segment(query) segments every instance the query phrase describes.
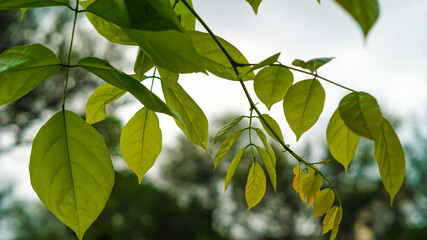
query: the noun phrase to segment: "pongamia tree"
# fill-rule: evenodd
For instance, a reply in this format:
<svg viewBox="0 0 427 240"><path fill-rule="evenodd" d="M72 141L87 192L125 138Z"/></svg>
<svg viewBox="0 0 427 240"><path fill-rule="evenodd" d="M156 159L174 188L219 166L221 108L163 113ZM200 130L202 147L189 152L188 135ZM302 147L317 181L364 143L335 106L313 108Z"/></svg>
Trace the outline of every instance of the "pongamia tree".
<svg viewBox="0 0 427 240"><path fill-rule="evenodd" d="M33 142L30 160L30 177L33 188L47 208L60 220L74 231L80 239L102 211L110 195L114 182L114 171L109 152L102 137L91 125L106 117L105 107L127 92L131 93L143 106L122 129L120 140L120 150L127 164L141 182L144 175L153 165L162 148L162 136L157 114L165 114L173 118L178 126L192 142L208 152L208 120L198 105L186 92L177 81L181 73L211 73L225 80L235 81L244 92L250 109L247 115L237 116L219 131L214 143L225 137L236 123L246 119L246 127L230 133L222 143L214 156L214 168L218 166L243 132L247 132L247 144L236 153L225 178L226 189L246 150L252 155L245 188L245 194L248 210L256 206L263 198L267 187L267 176L276 192L276 156L267 139L267 134L281 146L281 151L291 155L298 163L293 169L295 176L293 187L306 202L314 204L314 216L323 217L323 234L332 231L330 239L336 239L343 212L339 193L333 183L316 165L324 162L308 162L287 145L277 122L269 115L261 112L255 104L255 97L248 92L246 85L253 84L258 99L269 109L275 104L281 102L286 120L298 139L315 124L323 110L326 94L321 82L334 84L349 91L331 118L326 132L329 148L335 159L348 168L361 136L374 142L374 154L382 180L392 202L403 181L405 174L405 156L400 142L391 124L383 116L375 98L368 93L351 89L319 75L318 69L333 58L318 58L306 61L296 59L291 66L279 63L280 52L257 63L249 62L239 50L221 37L214 34L208 25L192 6L191 0L92 0L84 1L52 0L1 0L0 10L20 9L24 14L27 8L61 6L74 12L74 18L66 61L60 61L54 52L42 44L34 44L10 48L0 54L0 105L10 104L22 97L61 69L65 69L62 108L42 126ZM72 62L73 43L78 17L84 14L100 34L115 44L140 46L133 75L128 75L112 66L107 60L87 56ZM86 121L66 108L68 83L75 68L82 69L95 75L106 82L93 92L86 105ZM366 36L377 18L380 9L376 0L355 1L336 0L357 22ZM140 81L155 81L160 79L164 101ZM295 82L292 74L296 71L308 75L309 79ZM256 14L262 0L247 0ZM196 20L202 25L203 31L195 31ZM259 121L263 128L255 128L254 121ZM145 75L153 67L154 74Z"/></svg>

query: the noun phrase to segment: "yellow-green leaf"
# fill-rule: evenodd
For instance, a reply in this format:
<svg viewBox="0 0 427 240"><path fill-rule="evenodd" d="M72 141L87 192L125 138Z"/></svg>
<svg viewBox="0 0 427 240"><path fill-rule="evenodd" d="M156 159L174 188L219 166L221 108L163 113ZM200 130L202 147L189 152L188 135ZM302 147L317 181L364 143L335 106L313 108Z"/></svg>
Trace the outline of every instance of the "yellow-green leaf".
<svg viewBox="0 0 427 240"><path fill-rule="evenodd" d="M144 175L154 164L162 148L162 134L157 116L154 112L145 108L143 108L135 114L123 128L120 139L120 150L124 159L131 170L138 176L139 182L141 182Z"/></svg>
<svg viewBox="0 0 427 240"><path fill-rule="evenodd" d="M278 136L281 141L283 142L283 136L279 125L272 117L267 114L262 114L263 117L268 124ZM280 142L272 132L267 126L261 119L259 119L264 129L267 133L269 135L275 140L280 143Z"/></svg>
<svg viewBox="0 0 427 240"><path fill-rule="evenodd" d="M21 14L20 19L22 20L24 16L28 9L29 8L21 8Z"/></svg>
<svg viewBox="0 0 427 240"><path fill-rule="evenodd" d="M145 73L154 67L154 63L152 61L148 56L148 55L144 53L140 48L138 51L138 52L134 67L134 71L135 73L141 81L145 78Z"/></svg>
<svg viewBox="0 0 427 240"><path fill-rule="evenodd" d="M302 134L312 127L317 121L323 110L325 99L325 92L320 82L315 79L309 79L298 82L292 86L291 86L286 95L283 102L284 113L287 121L295 134L298 141Z"/></svg>
<svg viewBox="0 0 427 240"><path fill-rule="evenodd" d="M271 182L274 190L277 194L276 186L277 180L276 181L276 176L275 161L273 162L270 155L267 151L262 148L258 146L256 146L258 152L261 157L262 160L269 176Z"/></svg>
<svg viewBox="0 0 427 240"><path fill-rule="evenodd" d="M314 172L309 172L301 176L300 188L302 192L308 198L309 198L315 195L320 189L323 183L323 181L321 175Z"/></svg>
<svg viewBox="0 0 427 240"><path fill-rule="evenodd" d="M189 9L180 1L175 5L174 12L176 13L180 20L181 24L185 30L193 30L195 29L196 21L195 17ZM176 2L176 0L169 0L173 7ZM192 6L192 1L190 0L186 0L187 3L191 6Z"/></svg>
<svg viewBox="0 0 427 240"><path fill-rule="evenodd" d="M76 114L69 111L60 111L47 121L38 132L33 142L29 167L32 187L46 207L60 220L74 231L79 239L83 238L84 233L95 220L103 209L110 195L114 182L114 171L107 147L102 137L91 125L87 123Z"/></svg>
<svg viewBox="0 0 427 240"><path fill-rule="evenodd" d="M57 6L65 6L69 4L69 0L3 0L1 1L0 2L0 10L7 10L25 8L36 8L40 7Z"/></svg>
<svg viewBox="0 0 427 240"><path fill-rule="evenodd" d="M360 0L356 1L352 0L336 0L336 2L344 8L353 18L359 25L363 32L366 37L379 16L379 5L377 0Z"/></svg>
<svg viewBox="0 0 427 240"><path fill-rule="evenodd" d="M161 79L162 83L162 87L163 86L167 88L174 85L178 82L179 76L179 74L177 73L171 72L162 68L158 67L157 69L158 69Z"/></svg>
<svg viewBox="0 0 427 240"><path fill-rule="evenodd" d="M390 203L391 205L396 194L400 188L404 180L406 170L405 155L401 144L398 137L395 132L391 124L385 119L383 119L378 136L374 146L374 153L375 159L379 168L380 175L385 188L389 194L391 199Z"/></svg>
<svg viewBox="0 0 427 240"><path fill-rule="evenodd" d="M263 133L261 129L257 128L255 128L255 130L257 133L257 134L262 142L264 146L267 151L267 152L270 156L272 162L275 167L276 165L276 157L274 152L267 140L267 138L264 133Z"/></svg>
<svg viewBox="0 0 427 240"><path fill-rule="evenodd" d="M327 143L330 151L333 157L340 163L344 166L346 173L350 164L356 152L360 136L356 134L347 127L341 117L338 108L332 116L327 127L326 134Z"/></svg>
<svg viewBox="0 0 427 240"><path fill-rule="evenodd" d="M338 230L338 228L342 219L342 207L340 206L335 206L328 210L328 211L326 214L326 215L323 220L323 231L322 235L335 228Z"/></svg>
<svg viewBox="0 0 427 240"><path fill-rule="evenodd" d="M214 139L214 144L217 142L224 136L235 126L244 118L243 114L242 116L239 116L231 120L219 130Z"/></svg>
<svg viewBox="0 0 427 240"><path fill-rule="evenodd" d="M339 108L339 113L342 119L348 128L352 130L354 133L372 140L376 140L382 121L382 114L380 110L379 106L375 98L368 94L364 92L354 92L347 95L340 101Z"/></svg>
<svg viewBox="0 0 427 240"><path fill-rule="evenodd" d="M243 147L245 148L240 149L234 157L228 169L224 184L225 190L223 191L226 191L238 165L247 147Z"/></svg>
<svg viewBox="0 0 427 240"><path fill-rule="evenodd" d="M262 199L265 194L266 190L266 178L264 172L259 164L255 161L250 168L247 180L245 191L245 195L246 201L248 205L248 211L253 207L257 205Z"/></svg>
<svg viewBox="0 0 427 240"><path fill-rule="evenodd" d="M263 0L246 0L251 6L255 14L257 14L259 6L262 1Z"/></svg>
<svg viewBox="0 0 427 240"><path fill-rule="evenodd" d="M255 77L254 84L254 88L255 92L258 97L266 106L270 111L272 105L282 100L285 96L289 88L292 86L294 78L292 72L288 68L277 66L269 66L271 67L266 67L259 71Z"/></svg>
<svg viewBox="0 0 427 240"><path fill-rule="evenodd" d="M230 150L240 136L244 130L245 129L241 129L239 130L238 130L229 135L220 146L214 158L214 167L216 168L224 158L226 155Z"/></svg>
<svg viewBox="0 0 427 240"><path fill-rule="evenodd" d="M334 192L331 188L325 188L318 193L314 199L313 208L314 206L313 218L315 218L323 215L327 213L327 212L332 206L334 202L335 197Z"/></svg>

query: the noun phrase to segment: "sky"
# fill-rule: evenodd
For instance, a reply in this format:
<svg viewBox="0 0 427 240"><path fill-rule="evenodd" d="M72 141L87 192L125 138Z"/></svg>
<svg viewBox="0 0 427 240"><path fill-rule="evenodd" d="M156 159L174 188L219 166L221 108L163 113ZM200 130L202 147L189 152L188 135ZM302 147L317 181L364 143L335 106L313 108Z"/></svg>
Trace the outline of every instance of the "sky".
<svg viewBox="0 0 427 240"><path fill-rule="evenodd" d="M396 0L379 0L381 11L379 18L366 39L356 23L343 9L332 1L323 0L321 6L314 0L263 0L256 16L245 0L193 0L194 8L217 35L227 40L239 49L251 63L255 63L281 51L280 62L289 65L296 58L306 60L321 57L336 57L331 62L318 70L319 75L356 90L368 92L377 99L383 111L390 115L402 118L403 128L397 132L404 142L410 142L411 135L404 131L413 124L415 118L426 116L427 86L427 76L424 72L427 66L427 1L423 0L400 1ZM180 77L180 83L205 112L211 123L217 118L230 113L237 115L249 114L249 106L239 83L201 74L187 74ZM278 120L284 133L286 141L297 149L301 149L309 141L324 143L326 126L340 99L349 92L328 83L322 82L326 92L325 108L317 124L296 142L295 136L286 124L281 103L274 105L269 113ZM7 155L0 155L0 174L9 177L18 187L15 191L18 196L34 195L31 189L28 171L28 164L31 146L21 146ZM160 118L165 148L174 144L179 130L171 118L161 114ZM117 112L125 123L141 106L136 102L119 108ZM126 55L131 62L136 56L136 48L126 48ZM309 75L295 74L295 82L309 78ZM254 98L252 82L246 83ZM268 113L267 109L259 102L261 112ZM155 86L154 92L161 93L159 86ZM196 28L203 31L199 23ZM312 159L316 161L325 159Z"/></svg>

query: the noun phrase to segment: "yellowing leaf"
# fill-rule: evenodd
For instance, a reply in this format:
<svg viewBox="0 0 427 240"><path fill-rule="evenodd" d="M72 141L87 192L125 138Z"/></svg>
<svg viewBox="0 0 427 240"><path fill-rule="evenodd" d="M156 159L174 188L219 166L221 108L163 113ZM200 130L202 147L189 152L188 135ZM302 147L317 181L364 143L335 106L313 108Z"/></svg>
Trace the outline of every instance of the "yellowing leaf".
<svg viewBox="0 0 427 240"><path fill-rule="evenodd" d="M314 172L310 172L306 174L305 174L302 176L300 186L301 190L307 198L309 198L317 193L321 187L323 183L322 177Z"/></svg>
<svg viewBox="0 0 427 240"><path fill-rule="evenodd" d="M230 150L240 136L242 134L241 133L245 130L242 129L238 130L229 135L220 146L214 158L214 167L216 168L224 158L226 155Z"/></svg>
<svg viewBox="0 0 427 240"><path fill-rule="evenodd" d="M375 159L379 168L380 175L384 185L391 198L390 204L392 204L395 196L402 184L404 179L406 170L405 155L401 144L398 137L395 132L391 124L385 119L383 119L378 136L374 146L374 153Z"/></svg>
<svg viewBox="0 0 427 240"><path fill-rule="evenodd" d="M325 92L322 86L318 80L314 79L307 79L299 82L290 87L284 99L283 104L284 113L286 117L286 119L296 136L298 141L301 135L313 126L317 121L320 115L323 110L325 98Z"/></svg>
<svg viewBox="0 0 427 240"><path fill-rule="evenodd" d="M321 216L327 212L332 206L334 202L335 196L333 190L330 188L325 188L317 194L315 198L314 197L314 201L313 208L314 206L313 218Z"/></svg>
<svg viewBox="0 0 427 240"><path fill-rule="evenodd" d="M260 155L268 174L273 187L275 192L277 193L276 186L276 173L275 164L271 158L270 154L268 154L268 152L262 148L257 146L258 147L256 147L259 154Z"/></svg>
<svg viewBox="0 0 427 240"><path fill-rule="evenodd" d="M139 182L141 182L143 177L148 170L154 165L155 161L160 153L162 148L162 134L159 125L159 120L154 112L144 107L135 114L123 128L120 139L120 150L124 159L131 170L138 176Z"/></svg>
<svg viewBox="0 0 427 240"><path fill-rule="evenodd" d="M375 98L368 94L364 92L354 92L347 95L340 101L339 108L339 113L346 126L355 133L359 135L367 138L372 140L376 140L382 121L382 114L380 110L379 106Z"/></svg>
<svg viewBox="0 0 427 240"><path fill-rule="evenodd" d="M323 220L323 231L322 235L326 233L334 228L338 228L342 219L342 207L340 206L334 206L327 211L326 215Z"/></svg>
<svg viewBox="0 0 427 240"><path fill-rule="evenodd" d="M356 134L347 127L341 117L338 108L332 116L327 127L326 134L327 141L329 149L332 155L337 161L343 165L346 171L355 154L360 137L360 136Z"/></svg>
<svg viewBox="0 0 427 240"><path fill-rule="evenodd" d="M293 169L293 172L295 176L293 180L293 187L296 192L296 193L300 193L301 192L300 188L300 184L302 173L300 170L300 165L296 165Z"/></svg>
<svg viewBox="0 0 427 240"><path fill-rule="evenodd" d="M247 147L243 147L245 148L240 149L235 156L232 161L227 172L227 173L224 185L225 185L225 191L226 191L238 165L242 156L245 151Z"/></svg>
<svg viewBox="0 0 427 240"><path fill-rule="evenodd" d="M248 177L246 185L245 194L246 201L248 205L248 211L253 207L257 205L262 199L265 194L266 188L266 178L264 172L259 164L255 161L252 165L249 171Z"/></svg>

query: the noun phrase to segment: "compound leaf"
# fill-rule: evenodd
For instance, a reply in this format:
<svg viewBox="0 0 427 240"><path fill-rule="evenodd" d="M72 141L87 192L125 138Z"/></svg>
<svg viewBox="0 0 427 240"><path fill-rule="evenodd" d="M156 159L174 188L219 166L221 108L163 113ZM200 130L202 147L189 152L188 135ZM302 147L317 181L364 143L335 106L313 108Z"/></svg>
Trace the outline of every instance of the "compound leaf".
<svg viewBox="0 0 427 240"><path fill-rule="evenodd" d="M325 92L320 82L315 79L307 79L299 82L290 87L284 99L283 103L284 113L287 121L295 134L298 141L302 134L312 127L317 121L323 110L325 99Z"/></svg>
<svg viewBox="0 0 427 240"><path fill-rule="evenodd" d="M325 188L318 193L314 199L313 208L314 206L313 218L321 216L327 213L327 212L332 206L334 202L335 196L333 190L330 188Z"/></svg>
<svg viewBox="0 0 427 240"><path fill-rule="evenodd" d="M267 114L262 114L263 117L268 124L278 136L283 143L283 136L279 125L272 117ZM280 143L280 141L276 138L272 132L262 120L260 119L261 124L264 129L267 133L269 135L275 140Z"/></svg>
<svg viewBox="0 0 427 240"><path fill-rule="evenodd" d="M377 0L361 0L357 1L349 0L336 0L336 2L344 8L356 21L359 25L363 32L366 37L379 16L379 5Z"/></svg>
<svg viewBox="0 0 427 240"><path fill-rule="evenodd" d="M266 178L263 170L259 164L255 161L250 168L247 180L245 191L245 195L246 201L248 205L248 211L253 207L257 205L262 199L265 194L266 190Z"/></svg>
<svg viewBox="0 0 427 240"><path fill-rule="evenodd" d="M241 129L239 130L238 130L229 135L220 146L214 158L214 166L215 168L219 165L226 155L230 150L240 136L244 130L245 129Z"/></svg>
<svg viewBox="0 0 427 240"><path fill-rule="evenodd" d="M224 184L225 190L226 191L238 165L247 147L243 147L245 148L240 149L234 157L228 169Z"/></svg>
<svg viewBox="0 0 427 240"><path fill-rule="evenodd" d="M154 165L155 161L160 153L162 148L162 134L157 116L154 112L146 108L143 108L135 114L123 128L120 139L120 150L124 159L131 170L138 176L139 182L141 182L143 177L148 170Z"/></svg>
<svg viewBox="0 0 427 240"><path fill-rule="evenodd" d="M243 114L242 116L239 116L231 120L219 130L214 139L214 144L220 140L224 136L235 126L244 118Z"/></svg>
<svg viewBox="0 0 427 240"><path fill-rule="evenodd" d="M276 165L276 157L274 152L267 140L267 138L263 131L261 129L257 128L255 128L255 130L260 139L264 146L267 152L270 156L272 162L275 167Z"/></svg>
<svg viewBox="0 0 427 240"><path fill-rule="evenodd" d="M52 75L59 70L60 66L59 67L60 62L56 55L49 49L39 44L33 44L31 45L14 47L7 50L0 54L0 106L10 103L20 98L43 82Z"/></svg>
<svg viewBox="0 0 427 240"><path fill-rule="evenodd" d="M60 220L74 231L79 239L82 239L85 232L96 219L104 207L110 195L114 182L114 172L108 149L102 137L91 125L87 123L76 114L69 111L60 111L47 121L38 132L33 142L29 167L32 187L46 207Z"/></svg>
<svg viewBox="0 0 427 240"><path fill-rule="evenodd" d="M258 152L265 166L271 182L274 190L277 194L276 186L277 184L276 178L276 174L275 163L268 152L262 148L258 146L256 146Z"/></svg>

